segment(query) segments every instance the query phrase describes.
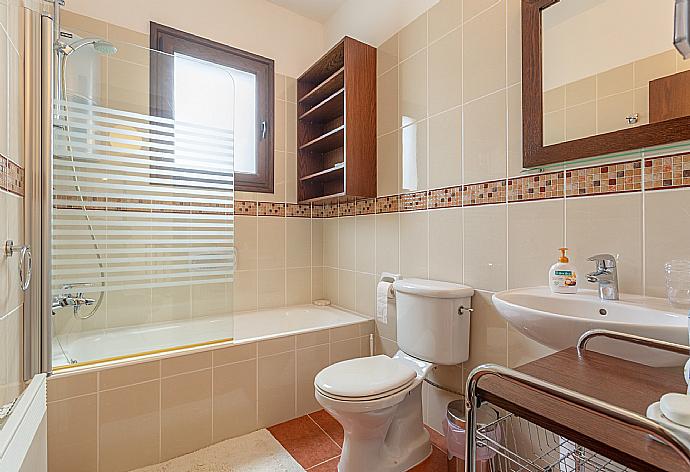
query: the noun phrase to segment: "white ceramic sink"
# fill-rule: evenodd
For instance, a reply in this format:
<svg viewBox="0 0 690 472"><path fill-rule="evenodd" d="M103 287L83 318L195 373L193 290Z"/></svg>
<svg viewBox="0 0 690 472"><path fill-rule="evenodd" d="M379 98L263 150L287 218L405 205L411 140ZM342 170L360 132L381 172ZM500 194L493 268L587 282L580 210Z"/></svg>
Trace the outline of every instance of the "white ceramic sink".
<svg viewBox="0 0 690 472"><path fill-rule="evenodd" d="M512 326L528 337L552 349L559 350L575 345L582 334L591 329L605 329L653 338L688 345L688 329L687 312L675 308L665 299L622 294L620 301L601 301L596 290L579 290L577 294L552 294L548 286L503 291L493 296L493 301L499 312ZM688 358L658 350L607 339L594 339L588 345L588 349L656 367L681 366Z"/></svg>

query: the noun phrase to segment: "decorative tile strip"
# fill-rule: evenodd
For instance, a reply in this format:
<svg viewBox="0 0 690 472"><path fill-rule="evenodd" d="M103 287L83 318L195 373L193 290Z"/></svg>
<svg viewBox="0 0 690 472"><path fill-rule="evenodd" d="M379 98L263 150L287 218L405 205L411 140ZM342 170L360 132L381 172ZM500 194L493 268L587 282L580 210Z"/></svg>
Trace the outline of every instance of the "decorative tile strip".
<svg viewBox="0 0 690 472"><path fill-rule="evenodd" d="M655 190L690 186L690 154L680 155L654 158L645 160L644 177L646 190Z"/></svg>
<svg viewBox="0 0 690 472"><path fill-rule="evenodd" d="M0 156L0 188L6 190L19 196L24 196L25 191L24 182L24 169L9 159L3 156Z"/></svg>
<svg viewBox="0 0 690 472"><path fill-rule="evenodd" d="M325 214L324 218L333 218L338 217L338 204L336 203L329 203L324 205Z"/></svg>
<svg viewBox="0 0 690 472"><path fill-rule="evenodd" d="M252 201L235 200L235 215L253 216L257 216L257 202Z"/></svg>
<svg viewBox="0 0 690 472"><path fill-rule="evenodd" d="M325 206L323 205L313 205L312 208L312 218L324 218L326 217L326 213Z"/></svg>
<svg viewBox="0 0 690 472"><path fill-rule="evenodd" d="M367 199L361 199L356 202L356 215L370 215L376 213L376 198L369 198Z"/></svg>
<svg viewBox="0 0 690 472"><path fill-rule="evenodd" d="M9 160L0 154L0 190L7 190L7 168Z"/></svg>
<svg viewBox="0 0 690 472"><path fill-rule="evenodd" d="M350 201L340 202L338 205L338 216L356 216L356 204L354 200Z"/></svg>
<svg viewBox="0 0 690 472"><path fill-rule="evenodd" d="M508 202L515 202L559 198L564 196L564 172L555 172L546 174L532 175L514 178L509 179L507 193Z"/></svg>
<svg viewBox="0 0 690 472"><path fill-rule="evenodd" d="M566 171L566 197L586 196L637 191L642 190L642 172L640 160L636 160L607 165L574 169Z"/></svg>
<svg viewBox="0 0 690 472"><path fill-rule="evenodd" d="M429 191L428 202L429 209L458 207L462 206L462 186L455 186L446 188L433 190Z"/></svg>
<svg viewBox="0 0 690 472"><path fill-rule="evenodd" d="M398 195L392 195L394 196L377 197L376 202L376 213L393 213L398 212L399 208L399 200Z"/></svg>
<svg viewBox="0 0 690 472"><path fill-rule="evenodd" d="M263 202L258 202L258 216L272 216L285 217L285 203Z"/></svg>
<svg viewBox="0 0 690 472"><path fill-rule="evenodd" d="M472 206L489 204L506 203L506 180L500 180L498 181L494 181L475 184L465 185L463 188L463 206Z"/></svg>
<svg viewBox="0 0 690 472"><path fill-rule="evenodd" d="M312 214L310 204L302 204L286 203L286 211L285 213L287 217L291 217L310 218Z"/></svg>
<svg viewBox="0 0 690 472"><path fill-rule="evenodd" d="M406 194L400 195L400 210L405 211L426 210L428 207L427 200L427 192L425 191Z"/></svg>

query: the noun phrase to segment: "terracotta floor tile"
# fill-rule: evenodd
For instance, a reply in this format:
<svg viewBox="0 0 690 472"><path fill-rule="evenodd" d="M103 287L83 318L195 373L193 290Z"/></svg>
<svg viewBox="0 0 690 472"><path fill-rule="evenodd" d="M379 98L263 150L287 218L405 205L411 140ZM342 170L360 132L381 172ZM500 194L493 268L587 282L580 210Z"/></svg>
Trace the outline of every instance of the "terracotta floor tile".
<svg viewBox="0 0 690 472"><path fill-rule="evenodd" d="M338 468L338 465L340 457L339 456L335 458L309 469L309 472L337 472Z"/></svg>
<svg viewBox="0 0 690 472"><path fill-rule="evenodd" d="M271 433L302 467L308 469L329 459L339 456L341 450L307 415L269 428L268 429Z"/></svg>
<svg viewBox="0 0 690 472"><path fill-rule="evenodd" d="M338 445L342 447L344 438L344 434L343 429L339 422L323 409L308 415L334 440Z"/></svg>
<svg viewBox="0 0 690 472"><path fill-rule="evenodd" d="M434 446L430 457L422 463L411 469L410 472L447 472L447 457L445 453L439 449Z"/></svg>

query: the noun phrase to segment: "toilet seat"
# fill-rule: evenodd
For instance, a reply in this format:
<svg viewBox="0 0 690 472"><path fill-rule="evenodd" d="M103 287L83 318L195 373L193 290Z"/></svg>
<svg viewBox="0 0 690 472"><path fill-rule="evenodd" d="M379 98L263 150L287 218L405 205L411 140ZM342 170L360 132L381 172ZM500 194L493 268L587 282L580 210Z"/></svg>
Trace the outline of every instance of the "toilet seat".
<svg viewBox="0 0 690 472"><path fill-rule="evenodd" d="M341 401L371 401L391 396L407 388L414 383L418 375L417 371L405 361L383 355L353 359L334 364L324 369L316 376L314 384L317 390L324 396Z"/></svg>

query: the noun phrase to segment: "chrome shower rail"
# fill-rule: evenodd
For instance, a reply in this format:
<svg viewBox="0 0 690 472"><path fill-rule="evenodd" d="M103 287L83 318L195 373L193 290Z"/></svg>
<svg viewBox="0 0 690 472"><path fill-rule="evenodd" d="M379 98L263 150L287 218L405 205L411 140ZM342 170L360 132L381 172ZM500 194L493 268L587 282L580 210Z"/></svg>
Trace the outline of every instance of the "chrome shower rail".
<svg viewBox="0 0 690 472"><path fill-rule="evenodd" d="M544 394L620 422L643 433L648 434L667 445L680 456L690 469L690 448L667 429L655 422L641 415L597 399L503 366L488 364L475 368L470 374L466 386L466 441L465 468L466 472L477 472L477 448L478 444L477 411L482 402L478 392L478 383L484 376L493 376L525 386ZM630 335L601 330L594 330L584 334L578 343L578 355L582 356L589 340L595 337L605 337L622 340L683 354L688 354L690 348L681 345ZM513 450L510 462L521 468L508 470L526 471L539 470L559 470L556 462L553 469L545 468L528 468L534 462L521 457ZM574 460L576 454L586 454L590 452L578 446L572 452ZM626 470L625 468L610 469L600 467L591 470ZM483 437L480 446L490 446ZM564 444L558 444L559 456L565 452L559 448ZM585 464L584 457L579 456L580 465ZM590 470L585 467L576 470ZM613 463L618 467L623 467Z"/></svg>

